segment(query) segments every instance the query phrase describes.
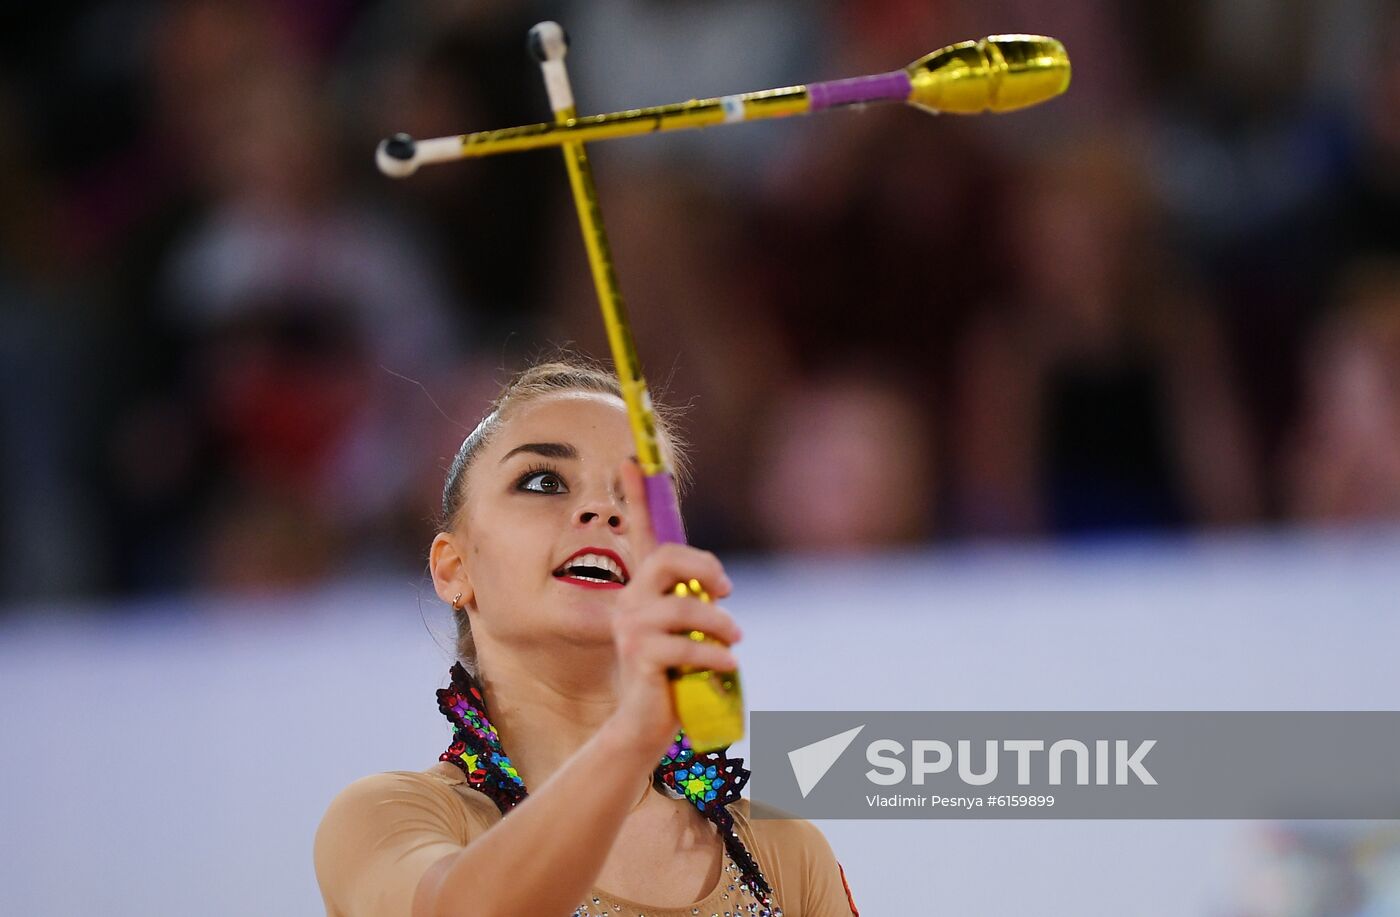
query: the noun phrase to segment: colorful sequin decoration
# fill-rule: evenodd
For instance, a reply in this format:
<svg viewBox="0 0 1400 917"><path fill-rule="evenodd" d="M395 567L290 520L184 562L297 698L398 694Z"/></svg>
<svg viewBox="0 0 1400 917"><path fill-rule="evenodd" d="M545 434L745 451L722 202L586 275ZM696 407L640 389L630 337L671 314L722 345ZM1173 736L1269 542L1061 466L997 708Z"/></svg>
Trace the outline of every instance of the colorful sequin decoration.
<svg viewBox="0 0 1400 917"><path fill-rule="evenodd" d="M713 808L726 806L740 796L740 791L751 773L743 767L740 759L730 759L721 752L711 752L697 758L684 731L678 731L674 742L660 760L658 773L664 783L693 803L703 813L709 813Z"/></svg>
<svg viewBox="0 0 1400 917"><path fill-rule="evenodd" d="M734 829L733 817L726 807L738 798L751 773L743 765L742 759L727 757L726 748L697 755L683 730L678 730L671 746L661 758L653 776L693 805L719 829L726 851L740 870L741 880L766 914L782 913L772 901L772 890L756 861ZM453 723L453 744L439 758L452 763L466 774L470 786L491 798L503 815L523 800L527 794L523 781L505 753L495 727L489 721L485 696L479 684L459 662L451 666L451 687L436 691L440 711Z"/></svg>
<svg viewBox="0 0 1400 917"><path fill-rule="evenodd" d="M489 796L503 813L512 808L525 798L526 793L523 781L502 748L498 733L486 714L486 701L479 686L460 664L454 664L451 673L453 679L451 688L437 690L439 709L453 723L454 741L439 759L449 761L464 771L470 785Z"/></svg>

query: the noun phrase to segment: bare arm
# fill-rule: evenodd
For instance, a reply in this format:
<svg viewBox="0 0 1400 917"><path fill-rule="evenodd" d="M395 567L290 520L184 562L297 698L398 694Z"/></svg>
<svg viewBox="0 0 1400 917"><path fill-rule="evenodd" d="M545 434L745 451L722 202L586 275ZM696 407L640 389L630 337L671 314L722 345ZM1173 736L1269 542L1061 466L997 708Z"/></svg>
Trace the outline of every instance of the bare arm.
<svg viewBox="0 0 1400 917"><path fill-rule="evenodd" d="M635 797L638 785L655 765L655 757L626 735L624 724L611 719L552 776L503 819L468 846L437 861L419 882L412 917L487 917L493 915L568 914L583 900L601 869Z"/></svg>

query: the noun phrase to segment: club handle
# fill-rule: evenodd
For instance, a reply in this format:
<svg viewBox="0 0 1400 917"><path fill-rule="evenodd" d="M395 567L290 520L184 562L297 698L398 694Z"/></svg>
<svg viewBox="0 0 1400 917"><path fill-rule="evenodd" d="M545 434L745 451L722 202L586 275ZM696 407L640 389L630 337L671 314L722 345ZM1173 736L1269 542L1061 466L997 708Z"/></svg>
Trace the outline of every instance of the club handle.
<svg viewBox="0 0 1400 917"><path fill-rule="evenodd" d="M649 513L654 536L658 542L687 544L673 475L668 471L663 471L645 477L645 489Z"/></svg>
<svg viewBox="0 0 1400 917"><path fill-rule="evenodd" d="M744 705L738 671L726 672L681 667L670 670L673 696L678 716L694 750L700 754L726 747L742 738L744 731ZM659 542L686 543L674 479L668 470L645 477L645 491L654 535ZM708 603L713 599L697 579L674 584L672 594L697 598ZM698 642L722 642L700 630L690 630L686 636Z"/></svg>
<svg viewBox="0 0 1400 917"><path fill-rule="evenodd" d="M639 367L623 300L619 289L585 146L579 141L565 141L563 152L581 229L623 395L645 477L645 496L657 541L685 544L685 537L674 480L662 461L650 401ZM743 703L737 674L682 668L669 671L676 714L697 754L729 746L743 736ZM530 31L529 49L541 66L557 126L575 122L574 100L564 60L568 49L568 36L556 22L542 22ZM674 593L712 600L697 580L675 584ZM690 631L688 637L699 642L714 639L700 631Z"/></svg>

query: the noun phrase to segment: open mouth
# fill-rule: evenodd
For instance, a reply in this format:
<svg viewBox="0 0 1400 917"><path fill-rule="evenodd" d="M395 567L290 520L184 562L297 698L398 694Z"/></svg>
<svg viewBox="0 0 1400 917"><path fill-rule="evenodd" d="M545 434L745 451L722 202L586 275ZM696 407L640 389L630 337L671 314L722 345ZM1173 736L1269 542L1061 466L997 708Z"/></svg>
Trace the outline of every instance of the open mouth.
<svg viewBox="0 0 1400 917"><path fill-rule="evenodd" d="M599 588L620 588L628 582L627 568L616 553L607 549L588 547L578 551L552 572L555 577L577 585Z"/></svg>

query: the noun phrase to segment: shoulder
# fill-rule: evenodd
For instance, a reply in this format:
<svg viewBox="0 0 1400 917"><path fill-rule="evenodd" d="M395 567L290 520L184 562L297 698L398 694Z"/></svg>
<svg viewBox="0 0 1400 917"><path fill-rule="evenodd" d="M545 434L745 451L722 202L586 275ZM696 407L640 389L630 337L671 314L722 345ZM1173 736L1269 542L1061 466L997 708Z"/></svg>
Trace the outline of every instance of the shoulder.
<svg viewBox="0 0 1400 917"><path fill-rule="evenodd" d="M759 846L772 848L784 856L796 856L826 858L833 856L831 847L821 829L812 822L767 805L753 802L745 796L730 804L729 808L741 830L749 834Z"/></svg>
<svg viewBox="0 0 1400 917"><path fill-rule="evenodd" d="M330 914L408 913L417 881L435 861L462 848L500 819L491 800L465 786L462 777L436 767L423 771L393 771L357 779L335 796L318 826L314 843L315 869Z"/></svg>
<svg viewBox="0 0 1400 917"><path fill-rule="evenodd" d="M391 771L360 778L343 789L330 803L318 831L318 843L322 833L334 829L417 826L426 829L435 828L458 838L463 844L499 819L499 812L488 798L466 786L464 778L449 765L440 764L423 771Z"/></svg>
<svg viewBox="0 0 1400 917"><path fill-rule="evenodd" d="M464 847L501 818L491 800L463 785L463 780L433 768L426 771L396 770L357 779L333 798L316 830L315 851L317 869L334 862L361 862L374 858L395 857L396 853L423 846L445 844Z"/></svg>
<svg viewBox="0 0 1400 917"><path fill-rule="evenodd" d="M422 771L392 771L375 774L358 779L343 789L332 801L327 811L327 818L354 813L365 814L406 805L430 805L451 811L465 808L473 816L499 814L488 798L468 787L460 772L448 764L442 763Z"/></svg>
<svg viewBox="0 0 1400 917"><path fill-rule="evenodd" d="M341 790L330 802L316 832L315 845L318 866L325 857L360 854L380 846L384 837L409 830L416 834L427 833L464 844L469 840L472 810L467 799L456 792L451 784L426 772L392 771L360 778Z"/></svg>

